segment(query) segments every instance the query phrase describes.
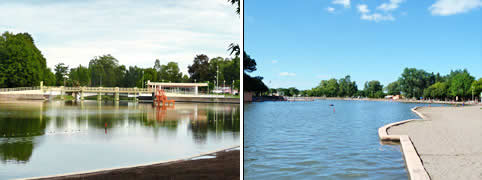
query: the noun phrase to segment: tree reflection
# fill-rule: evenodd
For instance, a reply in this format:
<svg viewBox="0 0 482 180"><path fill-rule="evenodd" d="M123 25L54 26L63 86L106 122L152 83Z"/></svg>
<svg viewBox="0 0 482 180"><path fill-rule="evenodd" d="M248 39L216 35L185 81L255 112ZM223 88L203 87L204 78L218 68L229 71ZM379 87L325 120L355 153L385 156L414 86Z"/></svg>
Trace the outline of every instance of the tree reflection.
<svg viewBox="0 0 482 180"><path fill-rule="evenodd" d="M4 163L8 162L9 161L13 161L21 163L25 163L28 162L32 154L34 148L33 137L24 137L14 140L9 138L1 139L0 140L0 160Z"/></svg>
<svg viewBox="0 0 482 180"><path fill-rule="evenodd" d="M29 106L21 108L12 107L4 104L0 105L1 110L0 113L0 159L4 164L8 161L13 161L23 163L28 162L32 154L34 147L34 136L44 135L48 119L43 116L43 103L34 103Z"/></svg>

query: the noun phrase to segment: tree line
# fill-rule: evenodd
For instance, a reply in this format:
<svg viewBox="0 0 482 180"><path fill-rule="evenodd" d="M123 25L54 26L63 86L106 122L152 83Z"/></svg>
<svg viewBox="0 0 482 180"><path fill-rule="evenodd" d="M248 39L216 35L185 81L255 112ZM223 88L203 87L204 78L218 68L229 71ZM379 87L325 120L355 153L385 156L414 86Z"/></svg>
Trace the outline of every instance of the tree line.
<svg viewBox="0 0 482 180"><path fill-rule="evenodd" d="M90 60L88 66L81 65L71 68L63 63L56 64L53 71L46 66L46 60L35 45L32 37L27 33L13 34L5 31L0 38L0 87L19 87L38 86L42 80L44 85L53 86L92 86L96 87L100 86L107 87L142 87L149 80L153 82L208 82L212 89L218 79L219 85L233 86L239 89L239 75L240 59L237 55L233 58L226 58L218 57L210 59L207 55L201 54L194 57L193 64L188 66L188 74L182 74L177 62L169 62L166 64L161 64L157 58L154 63L153 67L143 68L136 66L129 66L121 65L117 59L110 54L98 56Z"/></svg>
<svg viewBox="0 0 482 180"><path fill-rule="evenodd" d="M482 90L482 78L476 79L465 69L452 71L448 74L443 76L438 73L429 73L422 69L410 68L405 68L399 78L385 87L377 80L365 82L363 89L359 90L355 81L351 81L349 75L339 79L322 80L318 86L308 90L299 91L293 88L285 89L270 89L270 92L281 92L293 96L299 95L304 96L346 97L357 97L382 98L387 95L401 95L407 98L424 99L449 100L464 100L471 99L473 95L478 98Z"/></svg>
<svg viewBox="0 0 482 180"><path fill-rule="evenodd" d="M285 88L268 88L263 82L263 77L257 76L252 78L248 73L256 71L256 61L244 52L244 90L250 92L254 92L258 95L272 95L276 94L284 96L304 96L327 97L357 97L382 98L388 95L401 95L406 98L419 99L452 100L467 100L473 97L478 99L482 91L482 78L476 79L465 69L452 71L446 75L440 75L440 73L430 73L422 69L410 68L405 68L399 78L395 81L390 83L385 87L377 80L372 80L364 83L363 89L359 88L355 81L351 81L351 76L348 75L343 78L338 79L334 78L327 80L322 80L316 87L306 90L299 90L295 87Z"/></svg>

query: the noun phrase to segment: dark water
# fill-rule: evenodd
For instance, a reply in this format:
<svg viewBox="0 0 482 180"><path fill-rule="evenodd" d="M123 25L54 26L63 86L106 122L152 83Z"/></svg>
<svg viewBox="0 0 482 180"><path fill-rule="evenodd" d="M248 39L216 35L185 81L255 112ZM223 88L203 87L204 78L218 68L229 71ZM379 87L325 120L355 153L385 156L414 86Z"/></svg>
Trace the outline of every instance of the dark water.
<svg viewBox="0 0 482 180"><path fill-rule="evenodd" d="M378 128L389 123L408 119L419 118L410 109L416 106L425 106L425 104L413 104L388 102L319 100L312 102L267 102L244 104L244 174L246 179L381 179L385 180L394 179L408 179L404 161L398 145L381 145L378 136ZM334 108L328 105L335 104Z"/></svg>
<svg viewBox="0 0 482 180"><path fill-rule="evenodd" d="M162 109L154 107L150 104L122 103L118 104L110 103L98 103L94 101L76 104L60 102L45 103L41 102L18 102L12 103L0 102L0 179L5 179L48 175L133 165L182 158L223 148L239 145L240 115L239 105L225 104L210 104L176 103L175 108Z"/></svg>

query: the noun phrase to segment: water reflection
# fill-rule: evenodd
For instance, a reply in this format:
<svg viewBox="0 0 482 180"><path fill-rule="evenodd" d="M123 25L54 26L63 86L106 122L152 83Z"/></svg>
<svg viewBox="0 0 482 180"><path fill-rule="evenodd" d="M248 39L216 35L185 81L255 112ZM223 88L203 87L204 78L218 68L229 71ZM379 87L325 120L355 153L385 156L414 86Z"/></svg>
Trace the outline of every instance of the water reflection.
<svg viewBox="0 0 482 180"><path fill-rule="evenodd" d="M177 103L175 107L157 107L150 104L141 104L126 102L115 103L105 102L99 103L94 101L90 102L76 102L0 102L0 161L4 164L28 163L31 158L35 148L43 143L48 142L49 146L44 148L60 148L50 145L57 143L47 137L77 135L94 140L109 137L106 142L131 138L144 139L153 137L153 141L162 139L162 142L172 139L188 143L184 137L191 136L193 143L201 145L206 144L211 136L223 139L227 135L233 137L228 143L239 142L240 118L240 112L239 105L227 104L215 104ZM43 154L37 154L41 158ZM73 145L77 142L73 140ZM212 141L210 146L214 146Z"/></svg>

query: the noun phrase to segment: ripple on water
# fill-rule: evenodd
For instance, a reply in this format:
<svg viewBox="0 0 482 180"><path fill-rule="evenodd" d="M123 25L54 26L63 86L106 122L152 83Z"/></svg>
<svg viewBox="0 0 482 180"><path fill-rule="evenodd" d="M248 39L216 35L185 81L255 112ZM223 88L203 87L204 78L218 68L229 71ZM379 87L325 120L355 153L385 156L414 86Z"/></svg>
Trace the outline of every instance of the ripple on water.
<svg viewBox="0 0 482 180"><path fill-rule="evenodd" d="M380 145L377 132L379 127L388 123L413 118L414 116L410 110L412 104L395 103L391 104L371 102L335 101L316 101L300 103L269 102L246 104L244 115L244 155L245 159L244 170L246 179L379 179L407 179L404 162L398 145ZM336 104L336 114L327 104ZM383 111L391 113L379 113Z"/></svg>

